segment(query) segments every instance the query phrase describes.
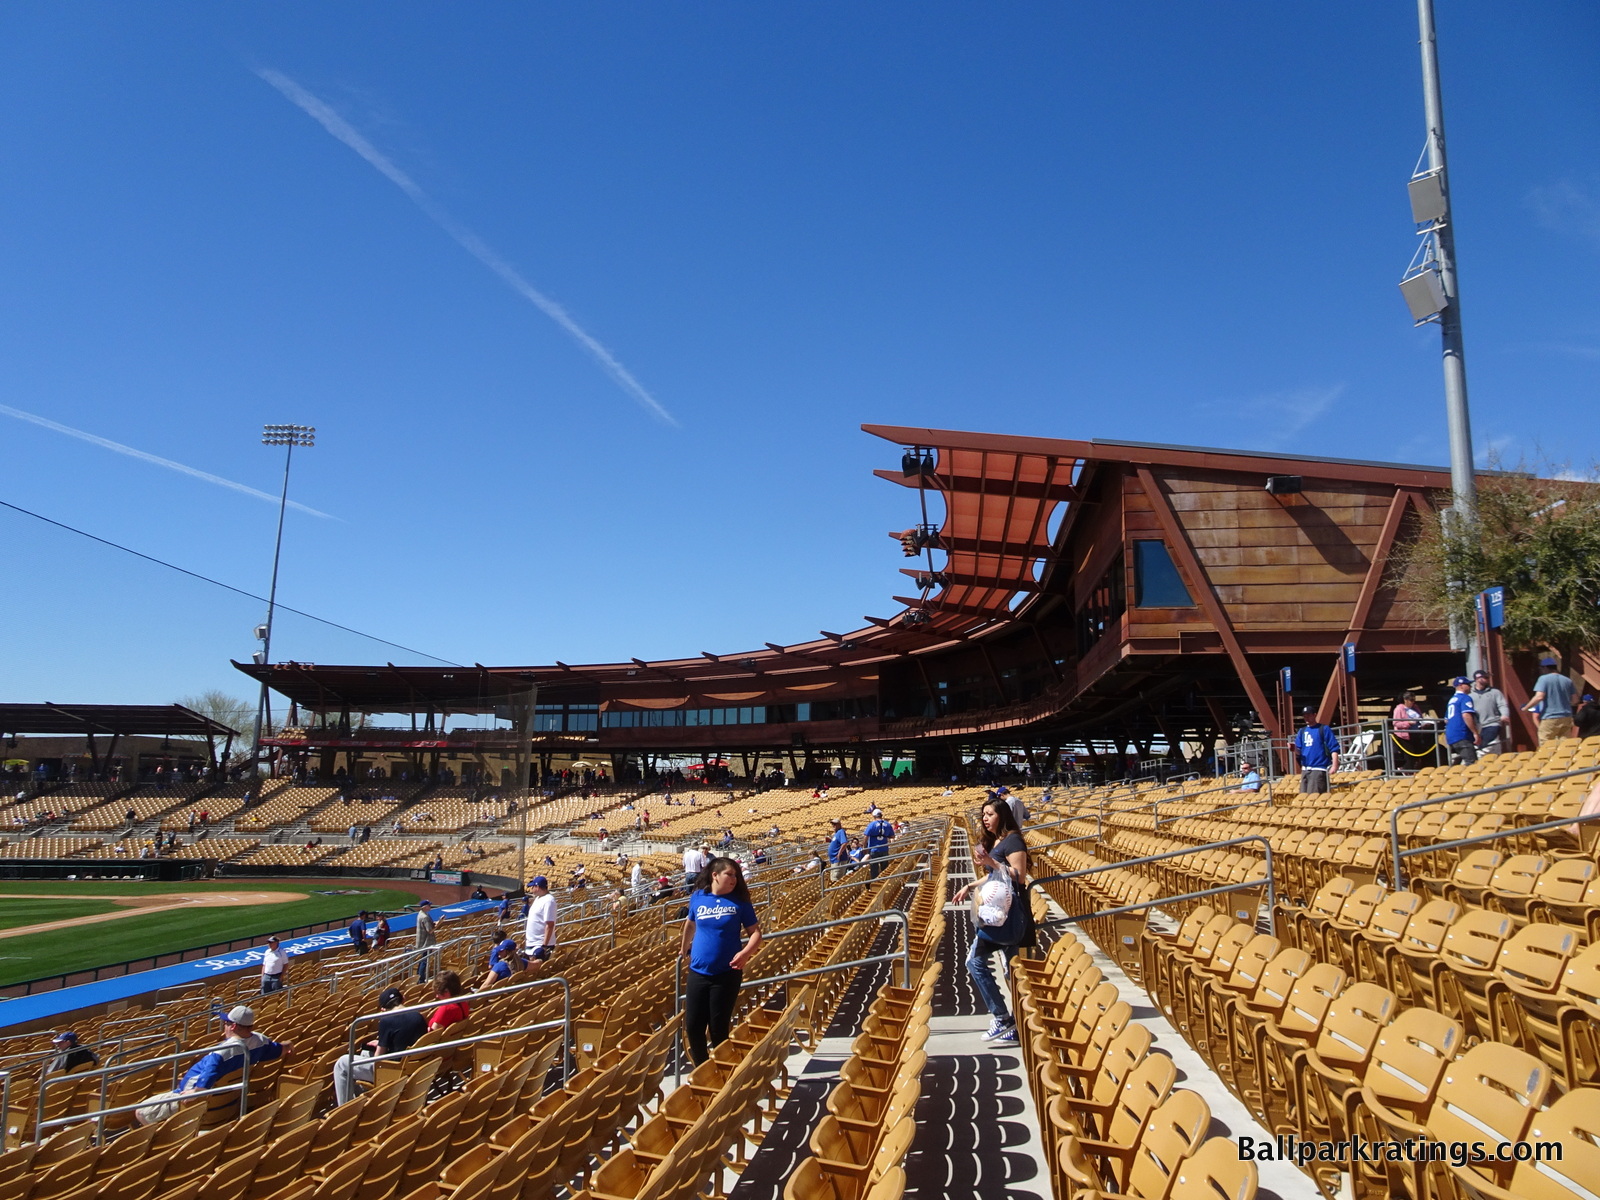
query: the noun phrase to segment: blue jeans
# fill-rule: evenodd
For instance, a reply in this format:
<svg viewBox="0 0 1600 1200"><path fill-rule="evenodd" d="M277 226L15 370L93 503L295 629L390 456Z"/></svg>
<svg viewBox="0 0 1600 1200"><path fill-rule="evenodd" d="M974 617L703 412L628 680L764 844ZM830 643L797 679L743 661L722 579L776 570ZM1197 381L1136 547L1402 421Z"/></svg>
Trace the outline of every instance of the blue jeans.
<svg viewBox="0 0 1600 1200"><path fill-rule="evenodd" d="M970 952L966 961L966 968L988 1012L997 1020L1008 1023L1012 1020L1003 990L993 974L990 958L996 951L1004 952L1007 963L1017 951L1016 947L1001 946L979 932L974 935Z"/></svg>

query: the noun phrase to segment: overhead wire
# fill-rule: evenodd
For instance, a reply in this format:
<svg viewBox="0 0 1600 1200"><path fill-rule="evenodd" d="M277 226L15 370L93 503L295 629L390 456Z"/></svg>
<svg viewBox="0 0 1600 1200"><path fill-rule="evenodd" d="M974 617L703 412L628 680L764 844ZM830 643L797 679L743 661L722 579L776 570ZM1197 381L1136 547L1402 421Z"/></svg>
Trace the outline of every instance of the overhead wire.
<svg viewBox="0 0 1600 1200"><path fill-rule="evenodd" d="M267 604L272 602L265 598L232 585L155 557L9 502L0 499L1 506L104 545L239 595ZM290 606L276 601L275 607L330 627L446 665L458 666L462 664L421 651Z"/></svg>

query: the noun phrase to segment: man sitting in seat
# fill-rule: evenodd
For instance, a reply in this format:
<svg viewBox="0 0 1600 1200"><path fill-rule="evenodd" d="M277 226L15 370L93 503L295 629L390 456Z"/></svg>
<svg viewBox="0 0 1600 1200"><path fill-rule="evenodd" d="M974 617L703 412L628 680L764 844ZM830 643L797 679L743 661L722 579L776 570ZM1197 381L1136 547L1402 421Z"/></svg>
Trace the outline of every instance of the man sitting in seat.
<svg viewBox="0 0 1600 1200"><path fill-rule="evenodd" d="M341 1055L335 1062L333 1074L336 1103L342 1104L353 1098L355 1082L373 1083L376 1064L370 1060L374 1054L394 1053L409 1048L426 1031L427 1023L422 1014L417 1012L400 1012L380 1017L375 1037L359 1047L356 1057ZM390 987L379 996L379 1009L386 1011L405 1006L405 998L400 988Z"/></svg>
<svg viewBox="0 0 1600 1200"><path fill-rule="evenodd" d="M140 1124L150 1124L169 1116L176 1110L176 1102L184 1095L229 1085L234 1072L241 1070L246 1053L251 1066L293 1056L293 1045L286 1042L280 1043L254 1031L255 1013L249 1006L238 1005L222 1019L224 1044L203 1056L184 1073L174 1090L151 1097L135 1113Z"/></svg>
<svg viewBox="0 0 1600 1200"><path fill-rule="evenodd" d="M64 1074L86 1067L99 1067L99 1059L93 1050L81 1045L78 1033L68 1031L56 1034L52 1039L52 1044L59 1052L46 1069L46 1074Z"/></svg>

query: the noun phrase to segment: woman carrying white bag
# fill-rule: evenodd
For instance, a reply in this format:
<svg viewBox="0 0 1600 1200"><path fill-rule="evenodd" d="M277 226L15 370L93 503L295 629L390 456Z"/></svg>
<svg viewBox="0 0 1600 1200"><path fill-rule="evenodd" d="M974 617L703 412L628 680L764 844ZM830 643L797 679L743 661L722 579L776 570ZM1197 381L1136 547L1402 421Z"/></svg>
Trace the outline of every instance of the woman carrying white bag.
<svg viewBox="0 0 1600 1200"><path fill-rule="evenodd" d="M1032 941L1033 925L1029 898L1025 888L1028 869L1028 853L1010 806L1002 799L989 799L982 808L981 819L984 831L980 843L972 848L974 872L987 872L981 880L958 891L952 900L960 904L976 889L975 933L965 966L992 1020L984 1038L997 1047L1018 1045L1018 1035L1002 989L993 974L990 959L997 950L1004 953L1008 962L1021 946Z"/></svg>

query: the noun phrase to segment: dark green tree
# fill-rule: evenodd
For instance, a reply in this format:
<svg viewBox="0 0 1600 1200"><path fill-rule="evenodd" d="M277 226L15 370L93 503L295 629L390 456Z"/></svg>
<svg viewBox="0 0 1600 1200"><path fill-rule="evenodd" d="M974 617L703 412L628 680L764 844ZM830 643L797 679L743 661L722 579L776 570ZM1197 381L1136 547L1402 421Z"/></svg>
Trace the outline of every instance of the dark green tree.
<svg viewBox="0 0 1600 1200"><path fill-rule="evenodd" d="M1521 464L1516 468L1478 476L1477 518L1454 534L1445 527L1450 516L1423 520L1415 537L1398 549L1396 582L1406 585L1430 617L1443 621L1453 619L1473 627L1475 595L1487 586L1504 585L1506 597L1505 645L1512 650L1554 649L1570 664L1580 650L1600 650L1600 486L1586 481L1549 477L1557 473L1546 465L1541 473Z"/></svg>

